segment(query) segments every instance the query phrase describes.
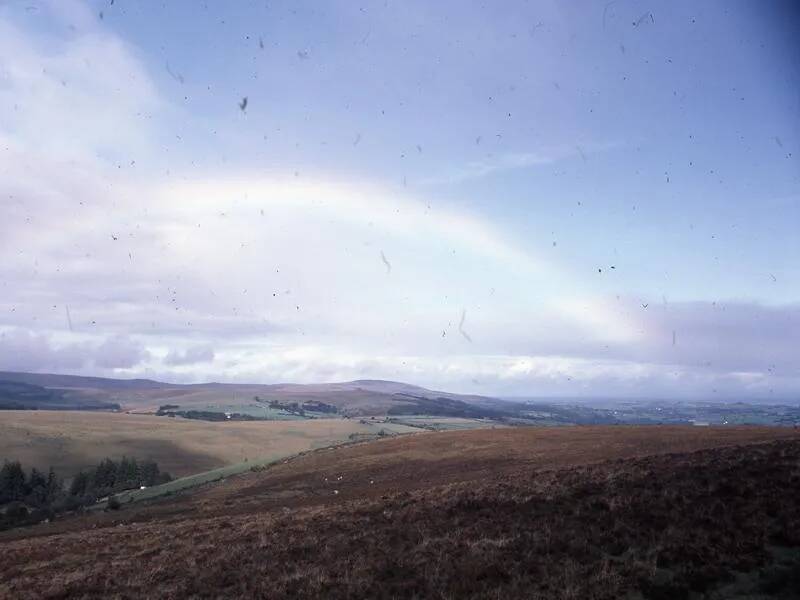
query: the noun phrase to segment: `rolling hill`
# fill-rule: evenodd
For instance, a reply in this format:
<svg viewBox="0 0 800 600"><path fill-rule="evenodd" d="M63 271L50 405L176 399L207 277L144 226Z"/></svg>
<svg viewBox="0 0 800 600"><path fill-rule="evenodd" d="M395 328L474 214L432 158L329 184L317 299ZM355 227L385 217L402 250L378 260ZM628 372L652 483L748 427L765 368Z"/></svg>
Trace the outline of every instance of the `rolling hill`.
<svg viewBox="0 0 800 600"><path fill-rule="evenodd" d="M374 380L362 380L340 383L314 384L231 384L214 383L194 384L173 384L144 379L116 379L49 374L10 372L0 372L0 382L38 387L42 392L41 397L31 396L25 408L50 408L48 394L74 406L111 407L118 405L122 410L139 412L154 411L164 404L178 405L183 408L233 407L251 403L257 398L262 402L274 401L284 404L322 403L335 406L340 413L352 416L396 414L425 414L474 417L507 414L500 406L491 407L494 399L480 396L452 394L397 382Z"/></svg>
<svg viewBox="0 0 800 600"><path fill-rule="evenodd" d="M327 419L217 422L102 411L87 412L38 410L16 411L0 411L0 460L18 460L28 468L34 467L46 473L51 466L63 477L69 478L109 457L119 461L123 456L154 460L166 471L176 476L189 475L250 460L280 458L313 448L348 441L351 436L376 434L380 429L355 419Z"/></svg>
<svg viewBox="0 0 800 600"><path fill-rule="evenodd" d="M67 395L64 390L17 380L4 380L0 377L0 410L20 410L37 409L60 410L116 410L120 408L118 404L93 397L81 398Z"/></svg>

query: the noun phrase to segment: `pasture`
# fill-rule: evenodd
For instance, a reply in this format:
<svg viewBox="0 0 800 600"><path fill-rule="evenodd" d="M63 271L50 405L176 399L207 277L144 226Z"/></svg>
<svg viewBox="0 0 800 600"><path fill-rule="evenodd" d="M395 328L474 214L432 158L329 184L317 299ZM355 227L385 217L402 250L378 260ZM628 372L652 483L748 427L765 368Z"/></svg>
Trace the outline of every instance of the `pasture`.
<svg viewBox="0 0 800 600"><path fill-rule="evenodd" d="M390 417L389 423L397 425L437 431L462 430L499 427L504 426L496 421L488 419L453 417L423 415L415 416Z"/></svg>
<svg viewBox="0 0 800 600"><path fill-rule="evenodd" d="M34 467L45 470L52 466L60 476L67 477L108 457L118 459L123 456L154 459L163 470L180 477L249 461L269 460L348 440L351 434L373 434L374 428L349 419L215 422L135 414L69 411L0 411L0 460L18 460L27 468Z"/></svg>

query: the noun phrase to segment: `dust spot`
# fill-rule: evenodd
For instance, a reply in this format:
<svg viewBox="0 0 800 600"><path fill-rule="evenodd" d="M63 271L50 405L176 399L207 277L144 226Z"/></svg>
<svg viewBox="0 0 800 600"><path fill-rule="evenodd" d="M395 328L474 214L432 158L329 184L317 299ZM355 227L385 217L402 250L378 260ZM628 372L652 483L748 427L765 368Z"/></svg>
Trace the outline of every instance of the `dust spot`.
<svg viewBox="0 0 800 600"><path fill-rule="evenodd" d="M465 309L462 309L462 313L460 321L458 327L459 332L467 341L471 343L472 339L464 329L464 325L466 317L466 313Z"/></svg>
<svg viewBox="0 0 800 600"><path fill-rule="evenodd" d="M171 69L169 62L165 62L165 66L168 73L172 78L182 84L184 84L184 78L182 74L178 72Z"/></svg>
<svg viewBox="0 0 800 600"><path fill-rule="evenodd" d="M383 251L380 252L381 259L384 264L386 267L387 271L387 275L391 273L392 266L386 257Z"/></svg>

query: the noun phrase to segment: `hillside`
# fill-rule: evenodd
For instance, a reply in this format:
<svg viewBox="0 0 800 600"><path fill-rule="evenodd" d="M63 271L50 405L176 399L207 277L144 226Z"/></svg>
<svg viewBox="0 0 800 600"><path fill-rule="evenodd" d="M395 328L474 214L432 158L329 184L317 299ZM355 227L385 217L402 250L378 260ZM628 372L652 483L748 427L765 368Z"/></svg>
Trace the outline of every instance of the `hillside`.
<svg viewBox="0 0 800 600"><path fill-rule="evenodd" d="M120 408L118 404L94 398L70 398L61 390L15 380L5 380L0 377L0 409L5 410L47 409L54 410L116 410Z"/></svg>
<svg viewBox="0 0 800 600"><path fill-rule="evenodd" d="M452 394L403 383L377 380L361 380L349 382L320 384L172 384L143 379L130 380L34 373L0 372L0 381L13 382L40 387L77 405L119 404L123 410L138 411L156 411L160 405L171 404L187 409L230 408L252 405L256 398L263 403L273 401L281 403L324 403L336 407L340 413L355 416L395 414L429 414L451 416L488 416L502 413L497 407L491 408L493 399L480 396ZM31 407L36 407L35 402L30 402Z"/></svg>
<svg viewBox="0 0 800 600"><path fill-rule="evenodd" d="M325 445L346 441L352 436L377 433L378 429L351 419L324 419L283 421L216 422L108 412L50 411L46 410L18 411L0 411L0 459L18 460L28 468L33 467L45 472L52 466L62 477L70 477L108 457L119 460L124 456L155 460L163 469L176 476L183 476L254 459L278 458Z"/></svg>
<svg viewBox="0 0 800 600"><path fill-rule="evenodd" d="M479 597L570 598L728 598L740 593L756 597L795 598L800 590L800 505L792 500L800 494L800 438L795 431L780 428L582 427L543 430L531 428L424 434L311 453L260 472L249 473L194 493L143 506L58 522L0 535L5 560L0 565L0 595L27 598L46 596L99 597L115 596L182 597Z"/></svg>

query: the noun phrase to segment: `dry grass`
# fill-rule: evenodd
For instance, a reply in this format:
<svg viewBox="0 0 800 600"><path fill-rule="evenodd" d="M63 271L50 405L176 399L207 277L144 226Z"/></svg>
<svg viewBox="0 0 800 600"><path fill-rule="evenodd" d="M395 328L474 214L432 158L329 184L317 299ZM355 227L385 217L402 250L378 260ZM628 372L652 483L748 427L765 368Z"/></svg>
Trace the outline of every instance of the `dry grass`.
<svg viewBox="0 0 800 600"><path fill-rule="evenodd" d="M124 455L140 458L153 458L164 469L177 477L257 458L282 457L344 440L352 433L372 433L372 429L353 420L334 419L294 421L212 422L120 413L49 411L0 411L0 459L20 460L26 467L32 466L43 469L53 466L60 475L70 475L107 457L119 458Z"/></svg>

